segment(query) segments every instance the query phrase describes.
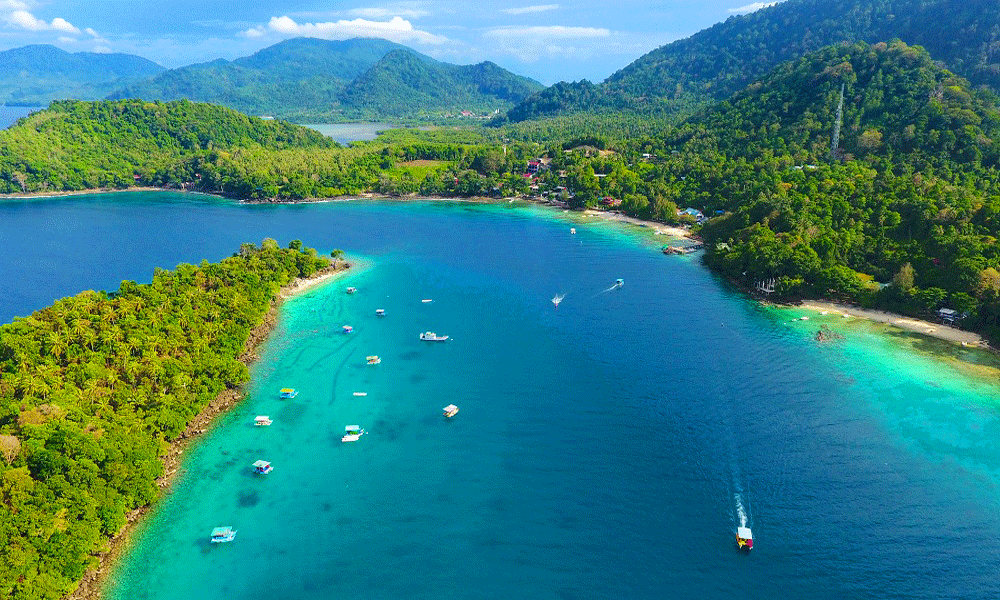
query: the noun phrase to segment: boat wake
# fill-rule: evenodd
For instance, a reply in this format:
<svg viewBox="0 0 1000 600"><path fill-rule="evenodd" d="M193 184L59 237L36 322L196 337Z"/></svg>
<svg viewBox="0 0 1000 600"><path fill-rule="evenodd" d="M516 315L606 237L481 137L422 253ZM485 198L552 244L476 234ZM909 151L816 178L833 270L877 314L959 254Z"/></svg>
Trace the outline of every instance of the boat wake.
<svg viewBox="0 0 1000 600"><path fill-rule="evenodd" d="M556 294L551 300L555 307L558 307L559 305L565 297L565 294Z"/></svg>
<svg viewBox="0 0 1000 600"><path fill-rule="evenodd" d="M747 527L749 522L746 510L744 506L741 494L738 492L734 494L734 498L736 514L736 519L739 527Z"/></svg>

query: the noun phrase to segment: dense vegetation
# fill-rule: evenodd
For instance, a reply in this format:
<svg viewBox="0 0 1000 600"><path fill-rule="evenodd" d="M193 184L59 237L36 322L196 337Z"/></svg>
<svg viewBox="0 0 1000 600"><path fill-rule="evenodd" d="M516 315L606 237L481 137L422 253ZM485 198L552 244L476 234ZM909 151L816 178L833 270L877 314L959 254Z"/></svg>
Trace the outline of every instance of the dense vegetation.
<svg viewBox="0 0 1000 600"><path fill-rule="evenodd" d="M171 70L113 93L109 98L141 98L147 100L170 100L183 99L220 104L252 115L272 115L304 122L387 119L408 121L440 118L466 110L481 114L507 109L543 87L536 82L513 74L489 62L467 66L460 66L439 62L393 42L375 39L355 39L340 41L299 38L281 42L247 57L231 61L219 60Z"/></svg>
<svg viewBox="0 0 1000 600"><path fill-rule="evenodd" d="M179 265L175 271L157 270L150 285L125 281L116 293L86 291L0 328L0 545L0 597L16 600L55 599L72 590L111 536L124 526L127 512L156 500L166 444L182 433L188 421L219 393L247 381L249 369L239 360L252 329L261 324L280 286L297 277L310 275L330 262L296 241L283 251L270 239L259 248L246 243L237 255L214 264Z"/></svg>
<svg viewBox="0 0 1000 600"><path fill-rule="evenodd" d="M873 43L897 38L909 44L925 46L935 58L974 83L1000 90L1000 4L992 0L788 0L747 15L736 16L694 35L654 50L617 72L597 87L585 82L553 86L533 96L510 112L510 121L595 110L628 110L682 115L707 102L724 99L778 65L829 45L862 41Z"/></svg>
<svg viewBox="0 0 1000 600"><path fill-rule="evenodd" d="M162 72L164 68L144 58L125 54L109 54L82 52L72 54L50 45L30 45L0 52L0 104L17 104L27 106L43 106L56 99L96 99L103 98L114 90Z"/></svg>

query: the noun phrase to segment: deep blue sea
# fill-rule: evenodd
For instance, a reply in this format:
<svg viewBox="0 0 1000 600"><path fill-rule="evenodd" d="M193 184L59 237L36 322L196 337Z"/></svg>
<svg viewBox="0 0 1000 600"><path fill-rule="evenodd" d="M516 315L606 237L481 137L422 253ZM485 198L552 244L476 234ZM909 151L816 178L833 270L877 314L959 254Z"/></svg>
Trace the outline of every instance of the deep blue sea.
<svg viewBox="0 0 1000 600"><path fill-rule="evenodd" d="M996 359L983 353L832 315L791 322L801 311L764 307L745 298L702 267L696 256L666 257L657 250L664 240L646 230L522 205L359 201L303 205L249 206L193 195L135 193L0 202L0 232L8 255L0 263L0 322L84 289L114 289L122 279L150 280L153 268L228 256L244 241L300 239L324 252L340 247L359 263L353 274L284 303L278 328L261 351L245 400L191 451L182 476L140 530L109 584L106 600L243 598L317 600L347 595L375 599L847 598L1000 598L1000 457ZM754 529L755 549L748 555L737 552L732 533L744 521ZM209 531L224 524L239 530L233 544L209 545ZM818 344L811 337L821 322L847 336L843 342ZM359 424L369 432L355 444L339 441L347 424ZM255 459L271 460L275 471L263 478L249 472ZM452 337L447 343L420 342L418 333L429 330ZM269 415L275 423L266 429L251 426L254 415ZM278 400L277 390L287 386L301 391L294 400ZM462 412L443 420L440 408L454 402Z"/></svg>

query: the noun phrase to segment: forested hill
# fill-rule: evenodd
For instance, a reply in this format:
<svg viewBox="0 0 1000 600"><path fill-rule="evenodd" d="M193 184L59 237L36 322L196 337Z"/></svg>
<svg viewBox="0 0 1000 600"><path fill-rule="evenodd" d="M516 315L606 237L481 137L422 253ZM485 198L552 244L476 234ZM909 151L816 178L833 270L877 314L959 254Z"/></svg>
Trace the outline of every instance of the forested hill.
<svg viewBox="0 0 1000 600"><path fill-rule="evenodd" d="M57 101L46 110L27 116L9 129L0 132L0 193L52 191L132 186L138 181L145 184L155 183L152 174L176 164L183 157L238 148L279 150L287 148L328 148L335 145L331 140L315 131L280 121L267 121L218 106L180 101L164 103L133 100L113 101Z"/></svg>
<svg viewBox="0 0 1000 600"><path fill-rule="evenodd" d="M509 113L511 122L595 108L674 111L688 109L693 103L724 99L782 62L795 59L826 46L844 42L864 41L872 43L898 38L911 45L921 45L953 71L969 79L974 86L987 85L1000 91L1000 3L993 0L788 0L747 15L732 17L724 22L650 52L608 78L598 86L601 95L595 99L579 83L546 89Z"/></svg>
<svg viewBox="0 0 1000 600"><path fill-rule="evenodd" d="M45 105L55 99L101 99L113 90L164 71L160 65L141 57L127 54L107 54L87 52L70 53L50 45L31 45L0 52L0 104Z"/></svg>
<svg viewBox="0 0 1000 600"><path fill-rule="evenodd" d="M466 110L480 114L510 107L544 87L535 81L515 75L490 62L466 66L459 66L430 60L409 50L395 50L383 57L379 62L349 85L341 96L343 111L369 118L390 116L403 117L421 114L457 113Z"/></svg>
<svg viewBox="0 0 1000 600"><path fill-rule="evenodd" d="M260 51L252 56L230 62L221 60L171 70L151 79L115 92L109 97L160 100L186 99L220 104L253 115L271 115L299 120L335 120L427 117L467 111L484 113L507 109L543 87L536 82L513 74L491 63L463 66L442 63L395 43L377 39L357 39L338 41L299 38L285 41Z"/></svg>

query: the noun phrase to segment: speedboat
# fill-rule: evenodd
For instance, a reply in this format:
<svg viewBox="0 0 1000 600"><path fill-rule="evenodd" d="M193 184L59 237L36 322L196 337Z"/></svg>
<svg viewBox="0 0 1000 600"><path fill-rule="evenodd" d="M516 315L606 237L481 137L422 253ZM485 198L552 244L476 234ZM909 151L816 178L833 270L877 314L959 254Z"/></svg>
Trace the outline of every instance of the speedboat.
<svg viewBox="0 0 1000 600"><path fill-rule="evenodd" d="M233 541L237 532L229 526L224 526L222 527L217 527L212 530L211 539L211 543L224 543Z"/></svg>
<svg viewBox="0 0 1000 600"><path fill-rule="evenodd" d="M375 314L380 317L384 317L385 315L386 314L384 309L376 309Z"/></svg>
<svg viewBox="0 0 1000 600"><path fill-rule="evenodd" d="M345 325L341 328L344 334L349 334L353 332L353 327L349 325Z"/></svg>
<svg viewBox="0 0 1000 600"><path fill-rule="evenodd" d="M356 287L347 287L346 289L346 293L348 294L352 294L356 293L357 289Z"/></svg>
<svg viewBox="0 0 1000 600"><path fill-rule="evenodd" d="M751 529L747 527L738 527L736 537L737 544L739 549L749 551L753 549L753 542Z"/></svg>
<svg viewBox="0 0 1000 600"><path fill-rule="evenodd" d="M451 404L443 408L443 416L450 418L454 416L459 412L459 408L453 404Z"/></svg>
<svg viewBox="0 0 1000 600"><path fill-rule="evenodd" d="M422 299L421 302L424 303L429 303L433 302L433 299Z"/></svg>
<svg viewBox="0 0 1000 600"><path fill-rule="evenodd" d="M342 442L354 442L359 440L361 436L366 432L357 425L349 425L345 427L345 434L342 438Z"/></svg>
<svg viewBox="0 0 1000 600"><path fill-rule="evenodd" d="M270 473L273 469L272 465L267 461L262 460L258 460L252 465L254 469L254 473L264 475Z"/></svg>
<svg viewBox="0 0 1000 600"><path fill-rule="evenodd" d="M623 287L624 283L624 279L620 278L618 278L614 286L615 288L619 288Z"/></svg>
<svg viewBox="0 0 1000 600"><path fill-rule="evenodd" d="M273 421L267 416L256 416L255 418L254 425L259 427L263 426L267 426L271 425Z"/></svg>
<svg viewBox="0 0 1000 600"><path fill-rule="evenodd" d="M441 336L433 332L428 331L420 334L420 339L426 341L445 341L449 339L449 336L445 335Z"/></svg>
<svg viewBox="0 0 1000 600"><path fill-rule="evenodd" d="M290 399L294 398L298 395L298 391L292 388L281 388L279 396L282 399Z"/></svg>
<svg viewBox="0 0 1000 600"><path fill-rule="evenodd" d="M371 365L375 365L380 363L381 361L380 357L376 355L371 355L373 356L367 356L366 358L367 364Z"/></svg>

